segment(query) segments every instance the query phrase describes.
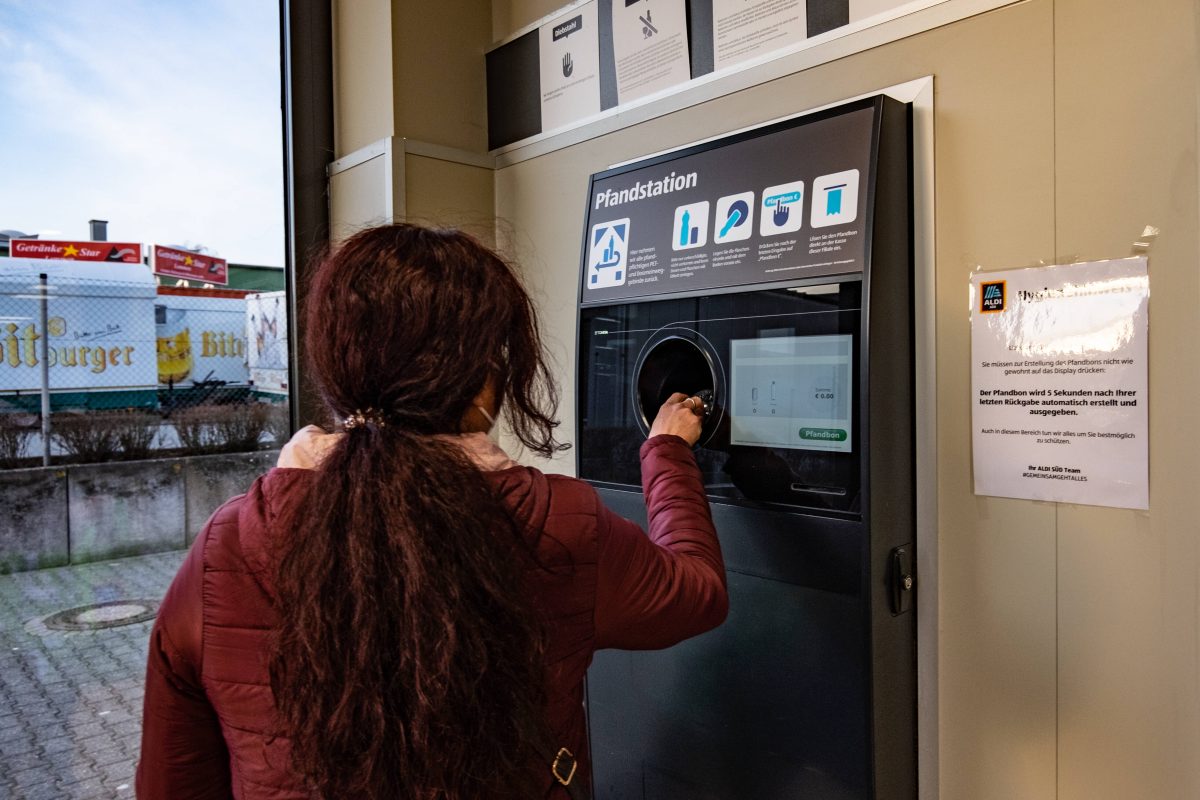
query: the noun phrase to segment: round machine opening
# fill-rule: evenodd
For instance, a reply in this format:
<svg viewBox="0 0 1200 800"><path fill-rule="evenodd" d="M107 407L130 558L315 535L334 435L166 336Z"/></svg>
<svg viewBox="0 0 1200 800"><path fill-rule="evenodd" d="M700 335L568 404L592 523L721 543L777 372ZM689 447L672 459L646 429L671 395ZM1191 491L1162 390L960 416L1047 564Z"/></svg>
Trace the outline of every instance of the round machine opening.
<svg viewBox="0 0 1200 800"><path fill-rule="evenodd" d="M704 443L711 434L708 430L712 421L712 411L717 385L717 377L711 360L698 343L678 334L671 334L649 345L636 365L634 385L636 394L638 423L644 433L648 433L650 424L660 408L673 393L679 392L703 397L710 411L700 443Z"/></svg>

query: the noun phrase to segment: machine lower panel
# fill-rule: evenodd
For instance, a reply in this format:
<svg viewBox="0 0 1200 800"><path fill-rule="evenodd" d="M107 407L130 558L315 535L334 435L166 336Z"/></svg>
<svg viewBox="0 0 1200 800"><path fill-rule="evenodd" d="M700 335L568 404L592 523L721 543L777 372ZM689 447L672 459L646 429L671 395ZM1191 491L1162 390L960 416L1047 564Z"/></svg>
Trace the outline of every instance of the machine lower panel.
<svg viewBox="0 0 1200 800"><path fill-rule="evenodd" d="M782 524L797 528L778 541L803 541L820 527L818 549L785 551L770 541L775 534L744 508L716 505L714 509L727 561L731 615L722 627L663 651L598 653L588 676L588 704L596 800L673 800L769 798L817 798L821 800L864 800L870 796L867 677L862 604L857 594L812 587L813 559L842 559L859 547L860 524L790 514ZM612 510L644 523L641 494L600 490ZM848 589L848 575L835 581ZM848 570L828 561L833 572Z"/></svg>

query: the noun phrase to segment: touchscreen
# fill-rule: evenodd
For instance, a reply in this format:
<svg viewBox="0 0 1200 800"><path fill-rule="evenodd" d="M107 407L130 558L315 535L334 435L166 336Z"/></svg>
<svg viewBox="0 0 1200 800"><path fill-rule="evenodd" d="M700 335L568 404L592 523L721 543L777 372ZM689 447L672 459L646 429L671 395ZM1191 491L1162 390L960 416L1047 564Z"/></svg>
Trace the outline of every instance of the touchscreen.
<svg viewBox="0 0 1200 800"><path fill-rule="evenodd" d="M852 404L853 336L849 334L794 336L731 340L730 444L824 451L848 452L852 450L851 424Z"/></svg>

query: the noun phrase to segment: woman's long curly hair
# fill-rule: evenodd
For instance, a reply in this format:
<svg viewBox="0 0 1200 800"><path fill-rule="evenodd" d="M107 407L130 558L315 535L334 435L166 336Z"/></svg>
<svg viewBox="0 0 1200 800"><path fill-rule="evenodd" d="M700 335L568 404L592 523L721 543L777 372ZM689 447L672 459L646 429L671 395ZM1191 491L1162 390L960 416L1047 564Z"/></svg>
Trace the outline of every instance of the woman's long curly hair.
<svg viewBox="0 0 1200 800"><path fill-rule="evenodd" d="M466 234L399 224L364 230L330 253L317 270L307 296L305 340L310 368L329 411L339 420L372 408L386 421L352 426L322 460L311 491L281 519L276 581L279 614L269 665L281 734L290 739L293 765L320 798L524 798L538 795L536 771L544 729L544 650L538 622L521 587L532 558L531 544L489 490L487 482L457 446L436 434L454 434L489 380L504 403L511 431L530 449L546 455L559 448L552 435L557 396L546 365L531 301L507 263Z"/></svg>

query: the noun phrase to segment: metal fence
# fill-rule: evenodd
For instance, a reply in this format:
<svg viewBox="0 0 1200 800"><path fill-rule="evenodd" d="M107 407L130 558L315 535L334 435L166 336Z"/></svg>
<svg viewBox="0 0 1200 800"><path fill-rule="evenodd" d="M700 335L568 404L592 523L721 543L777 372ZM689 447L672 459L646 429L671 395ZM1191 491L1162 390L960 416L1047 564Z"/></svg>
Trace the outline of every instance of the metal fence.
<svg viewBox="0 0 1200 800"><path fill-rule="evenodd" d="M287 325L283 292L257 294L158 287L148 268L140 264L38 262L0 259L0 468L9 469L55 463L83 463L220 452L239 452L279 446L288 436Z"/></svg>

